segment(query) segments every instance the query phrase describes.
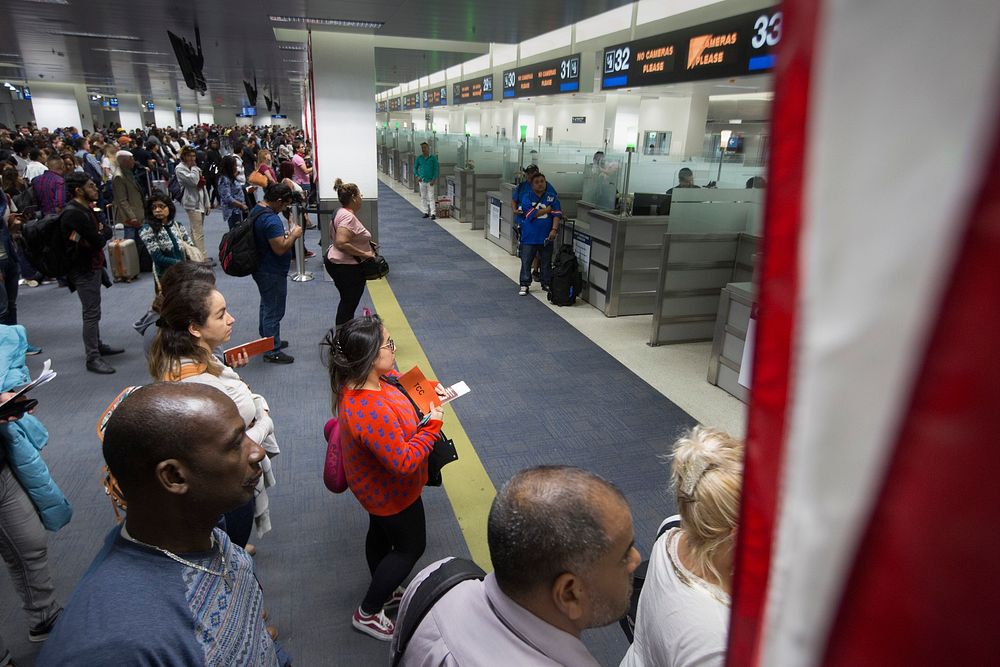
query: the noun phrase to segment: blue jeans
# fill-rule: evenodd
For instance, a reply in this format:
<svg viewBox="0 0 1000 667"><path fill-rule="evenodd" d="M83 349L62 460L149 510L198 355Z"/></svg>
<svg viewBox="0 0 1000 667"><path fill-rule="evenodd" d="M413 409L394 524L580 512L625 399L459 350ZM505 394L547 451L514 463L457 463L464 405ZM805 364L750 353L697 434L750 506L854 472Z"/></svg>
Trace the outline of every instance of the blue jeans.
<svg viewBox="0 0 1000 667"><path fill-rule="evenodd" d="M530 286L532 281L531 272L531 266L535 256L539 257L541 277L541 283L544 288L550 286L551 272L551 264L553 249L553 243L547 240L544 244L521 244L521 268L519 280L521 286Z"/></svg>
<svg viewBox="0 0 1000 667"><path fill-rule="evenodd" d="M17 325L17 311L16 304L18 293L20 274L18 262L15 257L8 256L7 258L0 260L0 324L7 325Z"/></svg>
<svg viewBox="0 0 1000 667"><path fill-rule="evenodd" d="M260 296L259 323L259 335L263 337L274 336L274 351L278 350L281 342L280 333L280 324L285 312L288 279L285 273L280 274L268 273L259 271L252 276L257 285Z"/></svg>

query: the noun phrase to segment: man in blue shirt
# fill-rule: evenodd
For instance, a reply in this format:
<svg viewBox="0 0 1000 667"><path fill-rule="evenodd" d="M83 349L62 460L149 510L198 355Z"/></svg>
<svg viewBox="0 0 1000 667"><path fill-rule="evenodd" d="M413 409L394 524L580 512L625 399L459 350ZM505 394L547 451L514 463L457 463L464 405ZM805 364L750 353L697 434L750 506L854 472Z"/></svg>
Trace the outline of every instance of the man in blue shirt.
<svg viewBox="0 0 1000 667"><path fill-rule="evenodd" d="M79 583L38 658L38 666L78 667L113 664L123 666L182 665L280 667L291 662L268 633L262 616L263 594L251 558L216 526L219 516L253 498L255 486L263 473L259 463L267 454L246 434L246 426L233 401L216 388L196 383L170 382L128 390L102 425L104 458L128 505L126 522L111 529L102 548Z"/></svg>
<svg viewBox="0 0 1000 667"><path fill-rule="evenodd" d="M418 180L424 218L436 219L436 212L434 208L434 187L439 175L438 157L430 154L430 145L424 141L421 145L421 155L416 158L414 166L414 172Z"/></svg>
<svg viewBox="0 0 1000 667"><path fill-rule="evenodd" d="M289 343L280 339L280 323L284 315L287 295L287 283L295 240L301 236L304 230L298 225L290 221L287 232L281 214L293 200L293 194L288 185L277 183L269 186L265 192L264 201L256 206L250 215L254 222L254 233L260 262L257 271L251 274L260 294L259 333L261 337L274 336L274 350L263 355L264 361L274 363L289 364L294 362L294 358L282 351Z"/></svg>
<svg viewBox="0 0 1000 667"><path fill-rule="evenodd" d="M550 286L553 245L559 225L563 216L559 200L554 191L549 190L544 174L536 173L531 177L531 188L523 192L518 203L518 208L523 220L521 227L521 269L519 278L520 286L519 295L527 295L532 281L531 268L534 257L539 257L541 273L541 282L543 291L547 291Z"/></svg>

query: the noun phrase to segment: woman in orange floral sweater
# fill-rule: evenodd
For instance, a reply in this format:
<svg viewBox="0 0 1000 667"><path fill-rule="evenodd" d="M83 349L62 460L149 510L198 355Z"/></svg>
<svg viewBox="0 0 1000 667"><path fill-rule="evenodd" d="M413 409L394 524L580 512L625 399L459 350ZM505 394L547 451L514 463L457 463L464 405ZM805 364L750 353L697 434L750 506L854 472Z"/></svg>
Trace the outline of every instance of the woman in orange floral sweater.
<svg viewBox="0 0 1000 667"><path fill-rule="evenodd" d="M370 518L366 542L366 555L372 580L364 599L353 615L352 624L358 630L383 641L391 640L394 627L385 610L399 605L403 592L401 585L423 553L426 542L425 518L421 492L427 480L427 459L441 430L443 415L441 408L433 405L422 424L409 400L397 387L381 380L382 376L395 374L394 342L377 315L356 318L329 332L324 342L329 347L328 362L334 407L339 417L345 470L350 488Z"/></svg>

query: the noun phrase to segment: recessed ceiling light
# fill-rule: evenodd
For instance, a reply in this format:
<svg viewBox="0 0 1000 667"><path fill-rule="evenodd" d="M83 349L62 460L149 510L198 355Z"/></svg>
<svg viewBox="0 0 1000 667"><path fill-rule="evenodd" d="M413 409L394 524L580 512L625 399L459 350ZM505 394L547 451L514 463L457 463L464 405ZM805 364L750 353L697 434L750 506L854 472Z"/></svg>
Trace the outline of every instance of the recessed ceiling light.
<svg viewBox="0 0 1000 667"><path fill-rule="evenodd" d="M282 23L302 23L318 25L327 25L343 27L374 29L379 29L384 26L384 22L343 19L330 19L310 17L280 16L273 15L269 17L271 21Z"/></svg>
<svg viewBox="0 0 1000 667"><path fill-rule="evenodd" d="M95 48L91 49L99 52L116 53L138 55L142 55L165 56L170 54L163 52L125 49L103 48Z"/></svg>
<svg viewBox="0 0 1000 667"><path fill-rule="evenodd" d="M53 34L75 37L105 39L110 39L130 41L143 41L140 37L129 35L119 35L72 31L60 31Z"/></svg>
<svg viewBox="0 0 1000 667"><path fill-rule="evenodd" d="M68 5L69 4L68 0L25 0L23 1L30 2L41 4Z"/></svg>
<svg viewBox="0 0 1000 667"><path fill-rule="evenodd" d="M299 45L279 45L279 50L298 51L304 51L306 46Z"/></svg>
<svg viewBox="0 0 1000 667"><path fill-rule="evenodd" d="M0 58L18 58L22 57L19 54L15 53L0 53Z"/></svg>

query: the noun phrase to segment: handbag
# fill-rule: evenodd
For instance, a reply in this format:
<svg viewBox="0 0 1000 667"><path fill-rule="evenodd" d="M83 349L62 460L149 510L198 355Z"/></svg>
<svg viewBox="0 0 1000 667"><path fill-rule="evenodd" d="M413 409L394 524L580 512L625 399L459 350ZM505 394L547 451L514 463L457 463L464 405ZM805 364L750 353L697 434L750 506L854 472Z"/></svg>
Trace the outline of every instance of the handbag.
<svg viewBox="0 0 1000 667"><path fill-rule="evenodd" d="M182 239L178 239L178 243L187 260L197 262L204 262L206 259L205 255L202 251L192 244L187 242Z"/></svg>
<svg viewBox="0 0 1000 667"><path fill-rule="evenodd" d="M327 449L323 474L324 485L333 493L342 493L347 490L348 486L343 460L343 450L340 435L340 429L339 418L329 419L324 428L324 435L327 441Z"/></svg>
<svg viewBox="0 0 1000 667"><path fill-rule="evenodd" d="M251 185L266 188L269 182L266 175L259 171L253 171L247 179L247 182Z"/></svg>
<svg viewBox="0 0 1000 667"><path fill-rule="evenodd" d="M380 279L389 274L389 265L386 259L378 252L379 246L374 242L370 242L372 248L375 256L371 258L365 258L355 257L362 269L366 281Z"/></svg>
<svg viewBox="0 0 1000 667"><path fill-rule="evenodd" d="M446 465L459 459L454 441L446 436L442 431L438 435L428 456L428 473L427 486L441 486L443 482L442 468ZM419 420L423 420L423 414L395 376L386 375L379 377L382 381L395 387L409 400L415 411Z"/></svg>

